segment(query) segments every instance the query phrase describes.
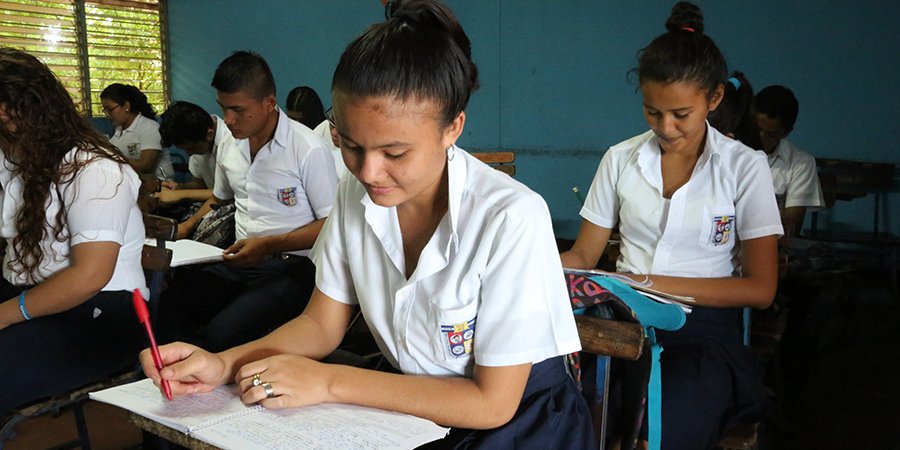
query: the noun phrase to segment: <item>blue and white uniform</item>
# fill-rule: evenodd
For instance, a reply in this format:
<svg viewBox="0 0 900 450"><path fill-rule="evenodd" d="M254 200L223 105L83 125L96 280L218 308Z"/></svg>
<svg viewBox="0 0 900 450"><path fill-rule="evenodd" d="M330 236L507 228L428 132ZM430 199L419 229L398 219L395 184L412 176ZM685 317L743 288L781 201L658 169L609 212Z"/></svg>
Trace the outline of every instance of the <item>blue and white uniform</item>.
<svg viewBox="0 0 900 450"><path fill-rule="evenodd" d="M42 282L70 266L72 247L85 243L110 242L118 245L118 255L112 277L99 293L82 303L64 312L35 318L0 330L0 375L8 381L0 400L0 415L19 404L64 392L105 377L136 363L137 354L143 346L144 338L136 324L130 295L135 288L141 290L146 298L148 294L141 264L141 251L145 237L144 224L136 202L141 181L130 166L73 149L64 158L64 164L77 160L84 164L73 177L60 186L51 185L46 206L45 236L41 243L43 256L32 279L13 263L18 259L13 241L19 235L14 222L23 202L23 183L21 177L12 172L12 166L0 151L0 234L7 244L3 264L3 279L0 283L0 301L16 302L19 291ZM52 226L61 207L66 211L61 240L57 240Z"/></svg>
<svg viewBox="0 0 900 450"><path fill-rule="evenodd" d="M622 241L617 270L621 272L695 278L721 278L740 275L740 243L744 240L783 234L771 177L764 154L753 150L707 126L707 137L690 179L667 200L662 194L661 152L657 137L652 130L611 147L601 161L581 214L588 222L610 229L618 225ZM663 448L706 448L717 440L727 420L759 413L759 381L752 358L741 343L741 309L695 307L683 328L674 332L657 331L657 336L664 349L662 356Z"/></svg>
<svg viewBox="0 0 900 450"><path fill-rule="evenodd" d="M529 363L534 365L525 398L540 390L547 398L535 402L545 406L553 395L562 412L552 418L521 410L511 423L481 438L483 443L510 445L517 430L534 429L534 446L544 441L558 448L563 436L575 446L591 446L586 408L565 368L561 356L581 349L545 202L539 196L506 175L491 168L454 146L448 152L449 207L447 212L422 251L416 269L407 280L400 228L396 208L375 205L358 179L346 175L339 184L338 197L310 257L317 266L316 287L336 301L359 306L383 354L394 367L405 374L471 377L476 363L483 366L505 366ZM536 386L545 383L555 391L552 395ZM516 420L529 420L527 427Z"/></svg>

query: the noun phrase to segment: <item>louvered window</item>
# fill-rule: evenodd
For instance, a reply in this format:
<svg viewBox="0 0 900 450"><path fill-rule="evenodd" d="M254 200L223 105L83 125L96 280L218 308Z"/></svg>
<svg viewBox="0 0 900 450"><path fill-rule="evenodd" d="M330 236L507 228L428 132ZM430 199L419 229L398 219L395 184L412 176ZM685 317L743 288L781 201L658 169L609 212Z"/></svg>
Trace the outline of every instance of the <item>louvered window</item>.
<svg viewBox="0 0 900 450"><path fill-rule="evenodd" d="M135 85L147 95L150 102L159 112L168 105L168 88L165 40L165 0L0 0L0 45L23 49L42 59L55 73L67 88L81 110L97 116L103 116L98 94L108 85L117 82Z"/></svg>

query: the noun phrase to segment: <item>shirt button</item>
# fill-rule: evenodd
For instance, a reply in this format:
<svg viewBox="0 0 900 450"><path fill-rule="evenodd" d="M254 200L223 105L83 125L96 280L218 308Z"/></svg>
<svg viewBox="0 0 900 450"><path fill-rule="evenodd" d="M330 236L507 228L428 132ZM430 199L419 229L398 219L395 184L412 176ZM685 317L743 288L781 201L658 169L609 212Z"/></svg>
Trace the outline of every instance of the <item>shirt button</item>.
<svg viewBox="0 0 900 450"><path fill-rule="evenodd" d="M409 298L409 292L406 290L400 290L402 291L398 292L398 298L402 300L405 300Z"/></svg>

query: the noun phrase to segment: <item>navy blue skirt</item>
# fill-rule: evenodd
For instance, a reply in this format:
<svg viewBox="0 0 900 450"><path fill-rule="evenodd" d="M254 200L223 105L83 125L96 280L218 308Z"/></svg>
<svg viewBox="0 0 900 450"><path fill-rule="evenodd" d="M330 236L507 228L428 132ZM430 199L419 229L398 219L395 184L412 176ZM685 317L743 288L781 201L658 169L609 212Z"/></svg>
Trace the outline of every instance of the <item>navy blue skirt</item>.
<svg viewBox="0 0 900 450"><path fill-rule="evenodd" d="M474 430L453 428L445 439L427 444L419 449L596 449L597 445L590 414L587 404L567 371L564 357L558 356L533 365L519 408L513 418L506 424L498 428L489 430Z"/></svg>
<svg viewBox="0 0 900 450"><path fill-rule="evenodd" d="M731 424L756 422L762 417L766 399L758 369L752 354L742 343L742 328L741 309L731 309L694 307L684 327L674 332L657 331L656 337L663 348L661 359L662 381L662 449L697 449L714 448L724 431Z"/></svg>

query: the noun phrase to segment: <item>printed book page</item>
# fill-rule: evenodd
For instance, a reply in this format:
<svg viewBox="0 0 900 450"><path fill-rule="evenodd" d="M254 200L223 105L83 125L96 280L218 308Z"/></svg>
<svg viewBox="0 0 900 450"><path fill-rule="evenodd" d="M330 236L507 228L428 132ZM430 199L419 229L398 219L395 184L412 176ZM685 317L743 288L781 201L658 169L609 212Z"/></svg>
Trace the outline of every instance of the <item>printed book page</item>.
<svg viewBox="0 0 900 450"><path fill-rule="evenodd" d="M234 385L222 386L209 393L178 397L168 402L148 378L140 381L89 394L91 398L123 408L199 439L212 445L227 449L409 449L444 437L449 430L424 419L409 415L352 405L326 404L287 410L267 410L259 406L249 407L241 403Z"/></svg>
<svg viewBox="0 0 900 450"><path fill-rule="evenodd" d="M176 267L194 264L199 264L213 262L218 262L223 260L223 249L211 245L188 239L182 239L175 241L165 241L166 248L172 250L173 256L170 267ZM155 239L145 239L145 245L153 246L157 245Z"/></svg>

